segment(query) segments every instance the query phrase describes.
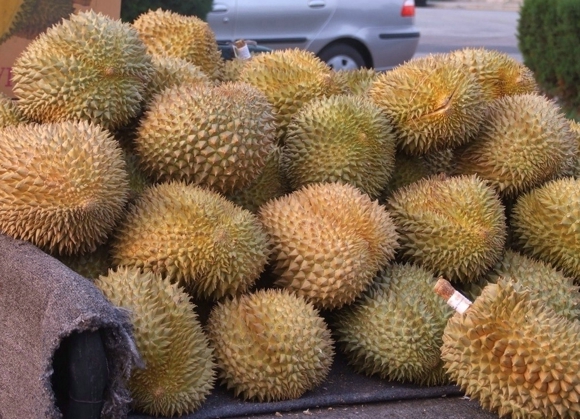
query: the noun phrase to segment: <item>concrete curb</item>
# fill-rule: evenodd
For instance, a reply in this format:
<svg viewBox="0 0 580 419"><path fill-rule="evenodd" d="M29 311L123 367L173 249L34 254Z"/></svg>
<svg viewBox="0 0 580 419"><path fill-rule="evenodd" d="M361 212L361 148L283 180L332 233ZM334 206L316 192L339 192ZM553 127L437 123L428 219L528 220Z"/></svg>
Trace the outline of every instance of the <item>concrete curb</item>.
<svg viewBox="0 0 580 419"><path fill-rule="evenodd" d="M428 0L427 7L446 9L482 10L493 11L506 11L519 12L522 4L524 0Z"/></svg>

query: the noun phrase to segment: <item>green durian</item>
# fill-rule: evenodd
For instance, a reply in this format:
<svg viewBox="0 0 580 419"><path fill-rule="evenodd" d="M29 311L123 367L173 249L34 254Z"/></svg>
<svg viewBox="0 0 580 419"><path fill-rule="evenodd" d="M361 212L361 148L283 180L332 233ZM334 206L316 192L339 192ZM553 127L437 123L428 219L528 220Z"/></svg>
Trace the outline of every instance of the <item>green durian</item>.
<svg viewBox="0 0 580 419"><path fill-rule="evenodd" d="M478 131L483 120L486 103L482 92L482 88L473 75L459 65L447 59L445 55L439 54L411 60L379 75L372 84L368 92L369 97L381 108L389 121L394 127L400 151L413 155L422 155L431 151L456 147L470 141Z"/></svg>
<svg viewBox="0 0 580 419"><path fill-rule="evenodd" d="M471 282L490 268L498 261L503 252L507 229L503 205L495 191L476 176L449 177L445 175L434 175L396 190L387 202L387 208L394 220L397 230L400 235L398 256L402 260L417 264L435 273L451 280Z"/></svg>
<svg viewBox="0 0 580 419"><path fill-rule="evenodd" d="M424 385L439 385L445 382L440 354L443 333L446 323L453 311L432 290L436 280L430 272L418 266L407 264L394 264L382 270L371 285L356 302L338 311L335 315L333 326L337 342L353 367L360 372L394 381L408 381Z"/></svg>
<svg viewBox="0 0 580 419"><path fill-rule="evenodd" d="M74 14L45 31L31 42L16 60L13 66L13 92L18 99L18 106L27 118L39 122L58 122L68 120L87 120L109 129L120 127L139 114L146 87L153 73L152 63L138 34L130 25L91 10Z"/></svg>
<svg viewBox="0 0 580 419"><path fill-rule="evenodd" d="M569 129L569 125L559 106L555 102L535 93L503 97L491 103L486 114L486 122L475 140L456 151L454 162L454 173L467 175L476 174L495 188L502 197L512 198L562 174L572 166L577 149L577 145Z"/></svg>
<svg viewBox="0 0 580 419"><path fill-rule="evenodd" d="M580 180L572 177L566 177L548 182L539 187L519 196L512 210L510 222L514 238L514 246L523 253L527 255L545 262L562 271L568 276L574 277L575 281L580 282Z"/></svg>
<svg viewBox="0 0 580 419"><path fill-rule="evenodd" d="M315 388L323 382L328 374L335 354L330 330L318 311L301 297L292 294L285 290L268 289L242 295L222 301L212 309L207 326L208 334L213 347L218 367L218 378L228 389L232 389L236 397L264 402L294 399Z"/></svg>
<svg viewBox="0 0 580 419"><path fill-rule="evenodd" d="M259 216L270 237L270 244L273 250L271 258L275 283L305 298L320 309L335 309L352 302L369 285L379 269L393 259L398 243L394 225L389 214L384 207L351 185L339 183L319 183L305 186L299 190L271 201L261 207Z"/></svg>
<svg viewBox="0 0 580 419"><path fill-rule="evenodd" d="M580 413L580 359L580 323L568 319L556 313L541 300L530 298L530 292L520 284L501 280L496 284L489 284L464 314L456 313L448 322L444 332L441 353L447 371L452 380L458 384L468 397L477 400L484 408L498 413L500 417L523 418L576 418Z"/></svg>
<svg viewBox="0 0 580 419"><path fill-rule="evenodd" d="M28 15L25 22L17 27L13 35L23 38L33 39L48 28L58 23L63 19L68 18L70 14L75 12L72 0L35 0L34 11Z"/></svg>
<svg viewBox="0 0 580 419"><path fill-rule="evenodd" d="M135 267L164 276L182 285L195 296L202 298L217 299L247 291L257 280L264 269L269 255L267 234L256 216L231 202L218 193L181 182L169 182L148 187L138 198L124 221L118 228L112 246L113 264Z"/></svg>
<svg viewBox="0 0 580 419"><path fill-rule="evenodd" d="M365 96L373 82L378 76L381 73L372 68L366 68L363 67L356 69L332 71L332 76L339 89L340 93L345 94L349 94Z"/></svg>
<svg viewBox="0 0 580 419"><path fill-rule="evenodd" d="M98 125L85 121L75 122L68 121L59 123L40 124L32 123L6 127L0 130L0 223L0 231L15 238L28 241L49 253L67 255L94 251L98 245L104 243L123 214L129 191L128 176L122 150L109 132Z"/></svg>
<svg viewBox="0 0 580 419"><path fill-rule="evenodd" d="M183 59L197 66L212 80L218 80L222 77L223 65L224 61L216 41L215 34L207 22L196 16L187 16L168 10L157 9L149 11L138 16L132 24L147 47L147 52L152 55L169 56Z"/></svg>
<svg viewBox="0 0 580 419"><path fill-rule="evenodd" d="M283 170L293 189L298 189L304 185L321 182L340 182L352 185L376 199L388 183L394 169L396 140L389 123L375 104L366 98L352 95L333 95L325 98L313 99L299 110L288 125L281 161Z"/></svg>
<svg viewBox="0 0 580 419"><path fill-rule="evenodd" d="M106 242L100 245L92 252L70 255L55 255L56 258L69 268L84 277L90 280L96 280L102 275L107 275L109 270L113 267L112 259L110 253L110 242Z"/></svg>
<svg viewBox="0 0 580 419"><path fill-rule="evenodd" d="M395 157L395 162L392 175L386 186L381 192L379 199L380 203L385 203L394 191L401 187L405 186L424 178L428 177L432 174L427 166L423 156L410 156L400 152L396 152Z"/></svg>
<svg viewBox="0 0 580 419"><path fill-rule="evenodd" d="M133 369L128 385L131 394L133 409L148 415L170 417L194 412L202 405L214 387L216 372L212 349L199 321L195 306L181 287L151 272L144 273L135 268L119 267L98 278L94 283L114 305L130 310L136 346L145 364L143 368Z"/></svg>
<svg viewBox="0 0 580 419"><path fill-rule="evenodd" d="M448 54L448 58L461 64L473 74L482 86L486 98L490 101L506 96L511 95L538 93L539 89L532 71L522 63L508 54L497 50L481 48L468 47L452 51Z"/></svg>
<svg viewBox="0 0 580 419"><path fill-rule="evenodd" d="M24 122L27 122L22 113L14 101L10 98L2 93L0 93L0 129L12 125L17 125Z"/></svg>
<svg viewBox="0 0 580 419"><path fill-rule="evenodd" d="M156 97L142 119L135 142L135 148L147 175L157 181L178 180L210 188L224 194L233 192L249 185L264 168L267 157L275 143L275 121L272 107L265 96L257 89L248 84L239 82L210 86L201 84L168 88Z"/></svg>
<svg viewBox="0 0 580 419"><path fill-rule="evenodd" d="M37 0L3 0L0 6L0 44L6 41L20 27L29 19L34 12Z"/></svg>

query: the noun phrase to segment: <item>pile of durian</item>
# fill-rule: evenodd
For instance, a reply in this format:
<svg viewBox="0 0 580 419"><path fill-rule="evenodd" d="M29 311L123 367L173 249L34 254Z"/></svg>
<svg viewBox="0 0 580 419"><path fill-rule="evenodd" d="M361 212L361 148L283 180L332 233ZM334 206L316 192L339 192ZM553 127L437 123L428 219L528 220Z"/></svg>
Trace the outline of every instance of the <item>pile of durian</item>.
<svg viewBox="0 0 580 419"><path fill-rule="evenodd" d="M471 48L414 59L382 74L373 70L334 71L312 54L298 49L262 53L245 60L223 61L209 25L199 19L157 9L142 15L131 25L91 11L71 15L35 38L13 65L14 99L0 98L0 233L31 242L92 281L112 303L131 311L136 343L146 366L134 371L129 382L134 410L156 416L182 415L197 410L217 384L225 386L237 397L264 402L297 398L323 383L339 350L358 373L423 385L455 383L488 409L513 418L580 417L580 302L577 284L580 279L580 125L566 118L556 102L540 94L530 69L499 51ZM456 314L432 289L439 276L447 278L475 302L465 314Z"/></svg>

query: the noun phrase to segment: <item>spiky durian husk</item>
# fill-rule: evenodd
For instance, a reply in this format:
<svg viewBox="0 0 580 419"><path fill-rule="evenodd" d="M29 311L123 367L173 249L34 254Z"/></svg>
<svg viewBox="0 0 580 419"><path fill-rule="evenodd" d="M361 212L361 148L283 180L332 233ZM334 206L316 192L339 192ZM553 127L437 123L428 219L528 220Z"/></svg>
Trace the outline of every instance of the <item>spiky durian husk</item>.
<svg viewBox="0 0 580 419"><path fill-rule="evenodd" d="M17 125L23 122L26 122L26 118L24 117L14 101L10 98L2 93L0 93L0 129L12 125Z"/></svg>
<svg viewBox="0 0 580 419"><path fill-rule="evenodd" d="M448 322L443 336L442 357L450 377L473 399L477 399L484 408L497 412L501 417L522 418L577 418L580 411L580 361L578 355L580 351L580 323L569 320L557 314L542 301L530 298L529 293L517 284L503 280L495 284L489 284L464 314L455 314Z"/></svg>
<svg viewBox="0 0 580 419"><path fill-rule="evenodd" d="M386 186L381 193L379 200L382 204L390 197L393 192L399 188L410 184L414 182L427 177L431 175L431 174L422 156L410 156L400 152L396 152L395 157L395 162L392 175Z"/></svg>
<svg viewBox="0 0 580 419"><path fill-rule="evenodd" d="M222 82L226 82L231 81L231 82L238 81L241 73L244 67L249 61L245 59L236 58L232 58L234 59L224 61L222 76L221 78Z"/></svg>
<svg viewBox="0 0 580 419"><path fill-rule="evenodd" d="M398 189L387 202L387 208L390 212L400 235L400 248L398 254L403 260L415 263L449 279L468 282L474 280L497 262L502 254L505 242L507 228L503 205L494 190L475 176L448 177L444 175L435 175Z"/></svg>
<svg viewBox="0 0 580 419"><path fill-rule="evenodd" d="M149 176L158 181L181 180L210 188L222 193L230 193L246 186L257 177L265 165L266 159L275 143L275 125L272 107L265 96L257 89L245 83L225 83L218 86L197 85L193 86L176 86L167 89L157 96L142 119L136 140L136 152L140 156L144 169Z"/></svg>
<svg viewBox="0 0 580 419"><path fill-rule="evenodd" d="M449 59L454 60L461 64L473 74L481 84L487 100L491 101L505 96L512 95L532 93L537 93L539 90L532 71L522 63L509 55L500 51L483 48L474 48L470 47L453 51L448 54Z"/></svg>
<svg viewBox="0 0 580 419"><path fill-rule="evenodd" d="M190 85L200 83L209 86L215 83L197 66L183 59L169 56L152 55L152 61L154 72L150 81L147 86L147 90L145 94L145 102L150 102L156 94L160 93L167 88L179 85Z"/></svg>
<svg viewBox="0 0 580 419"><path fill-rule="evenodd" d="M321 183L308 185L290 194L267 203L260 209L260 219L270 235L270 243L273 249L272 258L277 285L284 287L304 297L319 308L335 309L351 302L367 287L380 267L386 265L394 256L398 237L390 216L381 205L351 185L336 183Z"/></svg>
<svg viewBox="0 0 580 419"><path fill-rule="evenodd" d="M333 71L332 76L341 94L351 94L365 96L373 82L380 73L376 70L371 68L357 68L359 69Z"/></svg>
<svg viewBox="0 0 580 419"><path fill-rule="evenodd" d="M551 181L520 196L517 200L512 210L511 225L513 231L515 246L525 254L543 261L559 269L563 270L566 275L573 277L576 281L580 281L580 180L569 177Z"/></svg>
<svg viewBox="0 0 580 419"><path fill-rule="evenodd" d="M131 208L130 213L119 228L112 246L113 261L115 265L133 266L168 277L174 282L179 282L195 295L204 298L216 299L246 291L253 285L264 269L269 256L267 235L255 215L229 201L219 194L194 185L188 185L182 182L170 182L152 186L146 189Z"/></svg>
<svg viewBox="0 0 580 419"><path fill-rule="evenodd" d="M196 16L185 16L169 10L156 9L146 12L137 17L132 25L139 33L141 38L147 47L147 51L152 55L170 56L180 58L190 62L197 66L213 80L218 80L222 77L223 60L216 41L215 36L208 23Z"/></svg>
<svg viewBox="0 0 580 419"><path fill-rule="evenodd" d="M290 188L286 179L280 168L280 158L282 150L280 146L275 146L267 157L265 165L260 174L247 186L231 194L227 195L227 198L246 209L256 214L262 205L271 200L282 196L289 192Z"/></svg>
<svg viewBox="0 0 580 419"><path fill-rule="evenodd" d="M130 25L92 11L76 13L48 29L31 42L16 60L13 67L14 94L19 98L18 105L27 118L40 122L57 122L67 120L88 120L109 129L117 128L139 114L147 83L153 72L151 61L136 31Z"/></svg>
<svg viewBox="0 0 580 419"><path fill-rule="evenodd" d="M311 100L298 111L288 126L281 160L282 168L293 189L298 189L304 185L321 182L340 182L352 185L376 199L391 177L395 161L396 140L390 125L377 106L367 98L350 95L334 95L328 97Z"/></svg>
<svg viewBox="0 0 580 419"><path fill-rule="evenodd" d="M577 149L577 153L575 158L573 167L571 170L571 174L576 178L580 178L580 123L573 120L569 120L569 124L572 135L576 142Z"/></svg>
<svg viewBox="0 0 580 419"><path fill-rule="evenodd" d="M34 7L34 12L29 15L24 23L17 28L14 34L17 36L29 39L33 39L48 28L60 22L61 19L68 18L70 14L75 11L72 0L36 0Z"/></svg>
<svg viewBox="0 0 580 419"><path fill-rule="evenodd" d="M144 191L148 187L153 185L155 183L142 171L139 158L136 154L129 152L124 152L124 156L129 176L129 202L134 202Z"/></svg>
<svg viewBox="0 0 580 419"><path fill-rule="evenodd" d="M442 365L439 351L446 322L453 312L432 290L435 280L430 272L418 266L407 264L394 264L381 271L372 284L355 303L344 308L336 313L333 326L337 338L337 342L355 369L368 375L377 375L384 379L400 381L409 381L420 384L431 385L442 384L445 380L445 375L441 370Z"/></svg>
<svg viewBox="0 0 580 419"><path fill-rule="evenodd" d="M313 305L285 290L275 290L271 289L243 295L218 303L211 312L207 326L208 334L213 345L218 366L218 378L238 396L262 402L295 399L322 383L328 374L334 357L333 343L330 331L323 319Z"/></svg>
<svg viewBox="0 0 580 419"><path fill-rule="evenodd" d="M112 260L110 253L110 246L108 242L98 246L96 250L86 253L62 256L55 254L56 258L72 270L84 277L90 280L96 280L102 275L107 275L109 269L113 267Z"/></svg>
<svg viewBox="0 0 580 419"><path fill-rule="evenodd" d="M321 60L311 52L300 49L287 49L258 54L253 57L244 67L239 77L239 81L246 82L256 87L266 95L276 112L279 141L283 141L287 126L292 118L303 105L312 99L324 97L332 93L335 89L331 74L332 70Z"/></svg>
<svg viewBox="0 0 580 419"><path fill-rule="evenodd" d="M121 149L108 131L97 125L85 121L77 122L68 121L41 125L33 123L7 127L0 129L0 232L19 239L29 241L46 251L55 254L72 254L94 251L97 246L105 241L122 214L128 198L128 176Z"/></svg>
<svg viewBox="0 0 580 419"><path fill-rule="evenodd" d="M454 172L460 174L476 174L495 188L502 197L512 198L561 174L572 166L577 149L577 145L569 129L569 124L556 103L542 96L534 94L525 94L500 98L491 103L486 114L486 122L475 140L456 151L454 162Z"/></svg>
<svg viewBox="0 0 580 419"><path fill-rule="evenodd" d="M432 174L451 174L453 170L454 164L454 149L443 149L441 150L436 150L428 153L423 156L425 164L431 175Z"/></svg>
<svg viewBox="0 0 580 419"><path fill-rule="evenodd" d="M580 318L580 287L574 285L574 278L567 277L560 271L541 261L526 256L508 249L501 260L485 275L488 282L496 283L502 277L518 283L530 291L530 298L542 300L557 313L571 320Z"/></svg>
<svg viewBox="0 0 580 419"><path fill-rule="evenodd" d="M445 55L441 54L411 60L387 72L380 74L375 80L369 90L369 96L382 110L394 127L397 135L399 149L408 154L421 155L431 151L455 147L470 141L477 132L483 119L486 102L480 85L473 75L457 64L447 59Z"/></svg>
<svg viewBox="0 0 580 419"><path fill-rule="evenodd" d="M136 346L145 364L145 368L133 370L128 384L134 409L149 415L170 417L193 412L201 406L212 389L215 381L215 365L212 349L195 312L196 306L189 301L189 296L176 284L171 284L170 281L152 273L143 273L135 268L120 267L101 276L95 281L96 285L114 305L130 310Z"/></svg>
<svg viewBox="0 0 580 419"><path fill-rule="evenodd" d="M30 18L35 9L37 0L3 0L0 6L0 44L7 40L10 36Z"/></svg>

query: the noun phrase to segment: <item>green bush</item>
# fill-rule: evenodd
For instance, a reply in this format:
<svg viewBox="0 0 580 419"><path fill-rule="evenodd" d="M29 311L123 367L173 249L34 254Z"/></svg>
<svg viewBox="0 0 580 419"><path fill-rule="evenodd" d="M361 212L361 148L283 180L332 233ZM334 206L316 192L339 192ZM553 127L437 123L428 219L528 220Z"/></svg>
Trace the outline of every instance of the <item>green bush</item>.
<svg viewBox="0 0 580 419"><path fill-rule="evenodd" d="M207 16L213 5L213 0L122 0L121 7L121 20L128 22L132 22L141 14L151 10L161 9L168 10L187 16L196 16L205 21Z"/></svg>
<svg viewBox="0 0 580 419"><path fill-rule="evenodd" d="M524 62L534 73L537 81L547 95L557 97L563 107L577 114L580 110L580 0L524 0L520 13L517 29L519 48L522 53Z"/></svg>

